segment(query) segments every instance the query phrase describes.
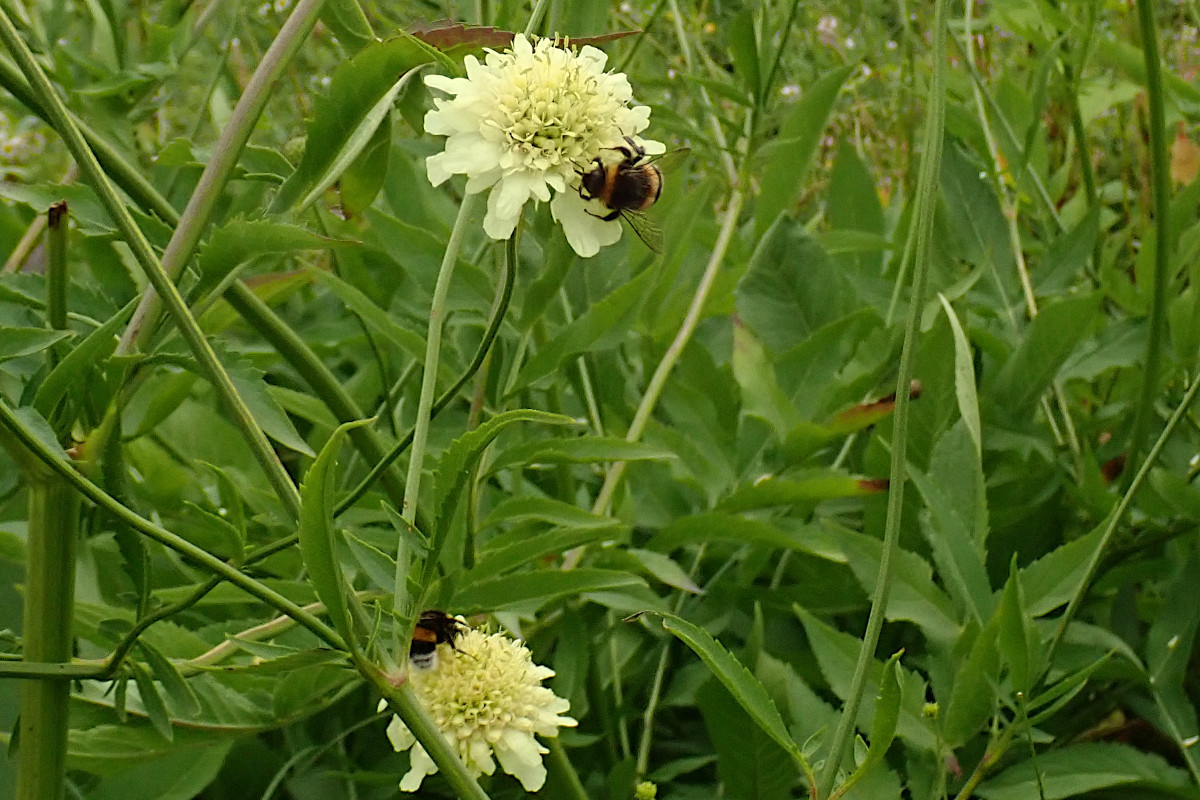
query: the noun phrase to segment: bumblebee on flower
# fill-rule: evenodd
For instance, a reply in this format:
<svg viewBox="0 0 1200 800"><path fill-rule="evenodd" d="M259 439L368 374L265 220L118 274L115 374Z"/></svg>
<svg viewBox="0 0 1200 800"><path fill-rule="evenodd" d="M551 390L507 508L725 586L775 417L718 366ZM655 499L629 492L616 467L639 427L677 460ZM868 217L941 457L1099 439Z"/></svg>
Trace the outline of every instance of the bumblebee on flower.
<svg viewBox="0 0 1200 800"><path fill-rule="evenodd" d="M540 683L555 671L533 663L530 651L523 644L500 633L490 634L464 625L452 641L438 644L439 658L428 668L411 670L409 676L414 692L441 732L471 773L492 775L495 770L494 756L503 770L517 778L528 792L538 791L548 775L541 757L548 751L534 736L557 737L559 727L574 727L578 722L565 714L570 703ZM395 750L411 749L411 768L399 783L402 791L417 792L425 776L437 772L437 766L399 717L393 717L386 732Z"/></svg>
<svg viewBox="0 0 1200 800"><path fill-rule="evenodd" d="M576 51L556 46L553 39L530 40L518 33L509 52L489 51L483 63L467 55L465 79L434 75L424 78L427 85L451 96L435 100L435 108L425 115L426 132L448 137L443 151L426 159L428 178L435 187L456 174L466 175L468 195L490 190L483 230L493 239L510 239L527 201L550 201L553 219L561 224L569 244L580 256L589 257L621 238L622 226L597 199L586 199L580 192L581 178L603 157L631 142L649 156L664 153L664 144L637 136L648 127L650 108L634 104L630 84L624 74L604 71L608 56L590 45Z"/></svg>

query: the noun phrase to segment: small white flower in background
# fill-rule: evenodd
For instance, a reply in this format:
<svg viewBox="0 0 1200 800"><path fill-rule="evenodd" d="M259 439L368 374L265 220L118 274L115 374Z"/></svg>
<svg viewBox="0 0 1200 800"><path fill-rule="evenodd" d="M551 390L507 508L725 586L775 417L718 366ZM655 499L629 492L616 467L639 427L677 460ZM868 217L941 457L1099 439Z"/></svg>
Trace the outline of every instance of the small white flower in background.
<svg viewBox="0 0 1200 800"><path fill-rule="evenodd" d="M831 15L824 15L818 22L815 28L819 41L827 47L835 47L837 43L837 35L838 22L837 18Z"/></svg>
<svg viewBox="0 0 1200 800"><path fill-rule="evenodd" d="M534 735L557 736L559 726L573 727L578 723L571 717L559 716L569 710L569 702L540 684L555 671L533 663L529 649L502 634L489 634L470 628L455 639L455 650L441 644L436 668L410 671L409 679L415 693L437 726L473 774L494 774L493 754L503 770L517 778L527 792L538 791L547 779L541 756L549 751L538 742ZM393 717L386 732L397 752L411 748L411 768L399 784L405 792L417 792L425 776L437 772L436 765L399 717Z"/></svg>
<svg viewBox="0 0 1200 800"><path fill-rule="evenodd" d="M484 64L472 56L465 57L467 77L426 76L425 83L452 96L437 100L424 119L427 133L448 137L443 151L426 159L429 180L436 187L457 173L467 176L466 192L472 194L490 190L483 230L493 239L510 239L527 201L550 201L553 218L561 224L570 245L580 256L589 257L621 238L621 221L599 219L609 212L598 200L586 201L579 194L580 174L593 168L597 158L620 157L608 152L631 137L651 155L664 153L663 143L636 138L649 124L649 107L633 105L632 90L625 74L604 71L608 56L590 45L577 51L555 46L553 39L539 39L535 43L518 33L509 52L488 51Z"/></svg>

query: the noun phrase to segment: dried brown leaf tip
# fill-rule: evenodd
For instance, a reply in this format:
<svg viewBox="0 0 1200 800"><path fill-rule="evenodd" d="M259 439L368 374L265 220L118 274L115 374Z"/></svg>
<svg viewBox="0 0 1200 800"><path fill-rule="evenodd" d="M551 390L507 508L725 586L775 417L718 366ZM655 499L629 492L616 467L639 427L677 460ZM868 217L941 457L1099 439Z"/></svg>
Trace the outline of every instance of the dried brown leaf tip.
<svg viewBox="0 0 1200 800"><path fill-rule="evenodd" d="M488 26L472 26L454 22L453 20L445 19L426 23L422 23L410 28L409 33L427 44L442 50L456 48L479 49L487 48L504 49L510 46L517 33ZM641 33L641 30L629 30L588 37L572 37L554 36L555 46L578 45L598 45Z"/></svg>
<svg viewBox="0 0 1200 800"><path fill-rule="evenodd" d="M857 481L859 487L862 491L872 493L878 493L886 491L889 486L889 479L861 479Z"/></svg>
<svg viewBox="0 0 1200 800"><path fill-rule="evenodd" d="M840 429L845 428L856 429L871 424L888 415L894 410L896 399L896 394L892 393L876 401L857 405L838 414L834 418L835 426ZM910 385L909 397L914 400L920 397L922 387L919 381L913 380Z"/></svg>

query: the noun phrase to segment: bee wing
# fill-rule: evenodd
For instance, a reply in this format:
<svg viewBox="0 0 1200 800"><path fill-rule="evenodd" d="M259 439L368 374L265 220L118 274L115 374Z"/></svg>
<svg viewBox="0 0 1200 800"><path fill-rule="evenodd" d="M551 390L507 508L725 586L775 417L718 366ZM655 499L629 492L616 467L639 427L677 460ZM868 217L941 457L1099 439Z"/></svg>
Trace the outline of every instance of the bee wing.
<svg viewBox="0 0 1200 800"><path fill-rule="evenodd" d="M686 147L681 147L667 152L660 155L648 158L644 163L653 164L661 170L668 171L677 166L691 153L691 149Z"/></svg>
<svg viewBox="0 0 1200 800"><path fill-rule="evenodd" d="M630 210L622 211L622 216L634 232L643 242L647 247L657 254L661 254L663 250L663 238L661 230L643 213Z"/></svg>

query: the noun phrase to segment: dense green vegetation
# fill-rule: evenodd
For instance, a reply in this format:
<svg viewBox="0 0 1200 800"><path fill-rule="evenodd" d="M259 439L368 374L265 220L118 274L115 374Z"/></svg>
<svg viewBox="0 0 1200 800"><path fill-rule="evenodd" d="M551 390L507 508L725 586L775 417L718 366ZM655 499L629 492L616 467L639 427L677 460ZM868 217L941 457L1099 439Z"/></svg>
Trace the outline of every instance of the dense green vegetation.
<svg viewBox="0 0 1200 800"><path fill-rule="evenodd" d="M539 776L501 767L476 781L431 726L422 675L406 676L410 640L422 609L440 609L525 642L570 716L538 729L548 772L539 795L556 799L1200 798L1200 690L1193 650L1200 619L1200 422L1192 408L1200 366L1199 8L1195 2L1067 0L769 2L427 2L34 0L0 8L0 688L0 731L9 731L0 794L31 798L393 798L418 757L384 735L394 712L438 766L413 797L520 798ZM580 211L579 173L617 163L620 138L575 141L587 154L538 186L510 238L494 238L508 172L486 197L425 159L497 181L488 136L457 152L450 125L543 97L523 87L466 111L448 100L468 59L508 48L518 32L570 38L575 60L600 47L651 114L644 131L603 110L589 124L664 145L662 198L646 212L655 234ZM441 647L439 658L486 673L490 656ZM586 259L572 230L621 239ZM578 95L536 111L565 119L594 102ZM620 81L588 83L597 110ZM570 126L536 128L535 149Z"/></svg>

